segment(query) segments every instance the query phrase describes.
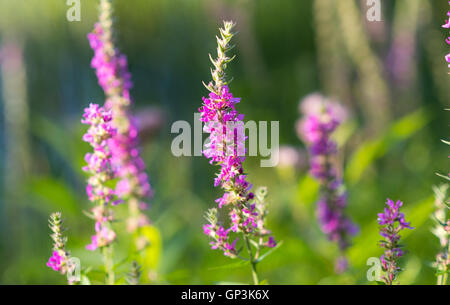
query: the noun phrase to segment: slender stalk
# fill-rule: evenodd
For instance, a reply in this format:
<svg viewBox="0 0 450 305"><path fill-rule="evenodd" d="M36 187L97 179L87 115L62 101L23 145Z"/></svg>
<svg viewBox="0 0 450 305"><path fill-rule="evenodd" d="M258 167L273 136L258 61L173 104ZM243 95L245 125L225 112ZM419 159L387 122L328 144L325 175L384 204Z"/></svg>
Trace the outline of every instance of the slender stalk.
<svg viewBox="0 0 450 305"><path fill-rule="evenodd" d="M105 284L110 285L114 285L115 277L113 267L114 266L113 261L113 247L112 243L102 247L101 249L103 256L105 271L106 275L105 280ZM100 206L106 206L104 200L101 200L99 203ZM112 222L108 221L107 221L108 225L109 228ZM110 214L107 211L106 214ZM106 209L108 209L107 206Z"/></svg>
<svg viewBox="0 0 450 305"><path fill-rule="evenodd" d="M448 270L447 266L449 265L445 264L444 267L444 269L445 273L443 274L442 285L446 285L447 284L448 276ZM450 240L447 241L448 247L447 252L447 256L450 255ZM447 259L448 261L448 258Z"/></svg>
<svg viewBox="0 0 450 305"><path fill-rule="evenodd" d="M114 285L115 280L115 276L113 266L113 262L112 255L113 247L112 245L108 245L102 248L105 270L106 274L105 283L108 285Z"/></svg>
<svg viewBox="0 0 450 305"><path fill-rule="evenodd" d="M388 87L385 81L385 77L383 73L381 61L374 52L364 31L364 27L360 20L360 13L355 1L331 1L336 4L336 8L339 30L342 35L345 48L360 76L357 86L362 94L364 103L361 103L360 107L367 120L369 132L378 133L385 127L391 116L391 104Z"/></svg>
<svg viewBox="0 0 450 305"><path fill-rule="evenodd" d="M246 246L249 256L251 265L252 273L253 280L255 285L259 285L259 280L256 268L257 263L255 261L253 257L253 256L250 243L247 235L245 234L244 233L244 238Z"/></svg>
<svg viewBox="0 0 450 305"><path fill-rule="evenodd" d="M447 274L445 273L447 269L445 264L442 264L442 272L444 272L443 274L438 276L438 283L436 284L441 285L446 285L447 279Z"/></svg>
<svg viewBox="0 0 450 305"><path fill-rule="evenodd" d="M447 284L448 276L448 272L447 263L445 259L444 262L442 264L442 270L440 270L444 273L438 276L438 285L445 285ZM450 242L448 242L447 256L450 252Z"/></svg>

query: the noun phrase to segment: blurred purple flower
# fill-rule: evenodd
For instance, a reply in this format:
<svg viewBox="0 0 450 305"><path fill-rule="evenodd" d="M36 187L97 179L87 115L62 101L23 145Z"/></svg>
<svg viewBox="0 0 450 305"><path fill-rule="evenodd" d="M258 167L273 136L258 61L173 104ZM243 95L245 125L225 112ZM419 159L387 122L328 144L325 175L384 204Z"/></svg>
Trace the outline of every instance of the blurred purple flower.
<svg viewBox="0 0 450 305"><path fill-rule="evenodd" d="M127 221L128 230L132 232L141 226L148 224L149 220L141 211L142 207L148 206L143 200L153 197L153 191L150 186L148 176L145 171L145 164L140 156L139 145L139 133L136 120L132 115L129 108L132 103L129 90L132 88L131 75L128 70L127 58L114 46L111 15L111 11L102 11L100 15L100 22L95 24L93 32L88 34L88 40L95 53L90 65L95 69L99 84L102 88L107 98L105 108L111 110L114 117L112 124L118 131L108 142L111 153L111 162L118 180L115 191L117 196L129 205L130 216ZM102 9L111 9L110 5Z"/></svg>
<svg viewBox="0 0 450 305"><path fill-rule="evenodd" d="M295 147L286 145L281 145L276 153L279 155L277 157L279 161L277 166L280 168L292 168L297 169L303 167L307 161L306 160L306 152L302 151L299 149Z"/></svg>
<svg viewBox="0 0 450 305"><path fill-rule="evenodd" d="M348 260L344 257L342 256L337 259L335 265L335 272L338 274L340 274L344 272L348 269Z"/></svg>
<svg viewBox="0 0 450 305"><path fill-rule="evenodd" d="M115 91L119 91L125 97L129 98L129 91L132 86L131 77L127 67L127 60L125 55L119 53L119 51L113 48L109 41L105 41L104 37L111 37L106 35L101 23L95 23L93 32L92 32L87 35L91 47L94 51L94 56L91 61L91 66L95 69L99 84L107 94L115 94Z"/></svg>
<svg viewBox="0 0 450 305"><path fill-rule="evenodd" d="M163 110L156 107L146 107L139 110L135 115L135 121L138 128L139 133L139 137L144 143L147 139L149 140L164 126L166 118Z"/></svg>
<svg viewBox="0 0 450 305"><path fill-rule="evenodd" d="M343 120L347 118L348 114L346 110L338 104L334 103L318 94L313 94L306 97L300 104L300 110L304 116L297 124L297 130L300 136L307 144L310 154L310 174L317 179L321 186L320 198L317 204L317 214L322 231L327 235L330 240L337 243L342 252L350 245L349 237L354 235L358 232L358 228L353 223L344 213L347 202L346 194L343 190L343 183L338 177L338 173L335 165L333 161L336 159L337 149L336 143L331 139L331 135Z"/></svg>
<svg viewBox="0 0 450 305"><path fill-rule="evenodd" d="M105 225L105 222L96 222L95 228L96 232L96 234L92 236L91 240L91 244L87 245L85 249L92 251L96 250L98 248L103 247L110 244L114 241L116 237L116 233Z"/></svg>

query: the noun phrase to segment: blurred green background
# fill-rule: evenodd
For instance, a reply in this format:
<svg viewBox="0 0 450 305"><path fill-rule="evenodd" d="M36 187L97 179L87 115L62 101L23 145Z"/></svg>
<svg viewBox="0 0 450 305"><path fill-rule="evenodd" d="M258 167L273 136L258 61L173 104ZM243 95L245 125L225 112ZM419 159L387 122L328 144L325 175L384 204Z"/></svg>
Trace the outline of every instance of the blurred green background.
<svg viewBox="0 0 450 305"><path fill-rule="evenodd" d="M449 103L448 72L444 57L448 50L445 42L446 32L441 29L448 7L447 0L401 0L382 1L382 22L366 21L366 1L344 0L132 0L116 0L115 9L118 48L127 55L134 84L135 113L148 125L142 136L143 154L155 194L149 214L160 234L161 244L154 244L152 283L189 284L211 284L223 282L250 283L250 267L220 267L233 262L218 251L210 250L207 237L202 233L203 213L222 192L212 186L215 169L202 157L174 157L169 149L174 136L169 128L176 119L191 122L206 92L201 82L210 80L208 53L215 53L215 36L224 19L237 22L236 59L229 67L234 95L243 98L238 108L248 120L280 122L280 144L295 149L295 162L283 153L278 168L260 168L259 157L248 158L245 167L254 186L267 185L269 192L269 227L282 246L259 265L260 277L272 284L366 284L367 258L381 255L376 218L387 197L404 200L406 217L416 229L406 233L403 241L409 252L401 261L406 270L400 277L401 284L435 284L434 270L430 266L438 250L438 240L430 233L433 204L432 186L442 182L435 172L445 172L448 152L440 140L448 135L448 121L443 110ZM97 18L97 1L81 0L81 22L67 22L65 0L0 0L0 106L0 284L64 284L66 279L44 265L52 251L47 219L52 211L61 211L64 215L71 254L80 258L82 265L97 268L101 263L101 256L84 250L93 230L93 223L83 214L90 206L84 191L86 177L82 172L83 156L90 148L80 140L85 128L79 123L82 112L89 102L103 103L104 97L89 62L93 54L86 38ZM295 122L299 118L298 101L312 91L339 98L350 110L353 116L336 134L341 147L344 177L349 193L348 213L362 229L348 252L351 268L342 275L334 275L334 261L339 249L320 232L315 215L317 185L307 172L307 154L295 131ZM127 256L127 235L120 234L116 248L116 262Z"/></svg>

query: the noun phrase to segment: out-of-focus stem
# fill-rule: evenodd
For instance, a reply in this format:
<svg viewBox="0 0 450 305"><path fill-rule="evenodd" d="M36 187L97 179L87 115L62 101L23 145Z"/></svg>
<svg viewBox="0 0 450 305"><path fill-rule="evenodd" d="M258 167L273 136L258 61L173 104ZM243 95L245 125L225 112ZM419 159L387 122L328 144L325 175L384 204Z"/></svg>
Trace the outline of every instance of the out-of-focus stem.
<svg viewBox="0 0 450 305"><path fill-rule="evenodd" d="M346 49L355 65L359 74L358 95L358 99L367 121L370 132L380 132L385 128L390 119L390 99L387 86L383 78L382 66L379 60L372 50L366 34L363 29L363 26L360 20L361 13L359 12L355 2L350 0L334 1L337 6L337 10L340 28L342 32Z"/></svg>
<svg viewBox="0 0 450 305"><path fill-rule="evenodd" d="M11 37L5 37L1 51L1 74L3 82L3 92L5 127L4 134L7 136L6 141L6 157L5 155L7 169L6 182L9 188L20 184L20 183L30 168L29 141L27 133L29 128L28 118L29 112L27 101L26 73L23 59L22 48L19 42Z"/></svg>
<svg viewBox="0 0 450 305"><path fill-rule="evenodd" d="M348 70L345 63L342 49L343 45L341 35L335 28L336 12L336 5L334 0L314 0L314 18L316 38L316 43L318 55L319 75L324 91L328 95L335 96L343 101L350 102L350 91L348 77Z"/></svg>
<svg viewBox="0 0 450 305"><path fill-rule="evenodd" d="M448 265L446 264L444 264L444 272L445 272L442 277L442 285L446 285L447 284L448 276ZM450 239L448 242L447 253L447 257L450 253ZM448 258L447 259L448 261Z"/></svg>
<svg viewBox="0 0 450 305"><path fill-rule="evenodd" d="M448 260L448 256L450 255L450 239L447 239L447 245L446 249L443 250L441 259L442 261L440 267L438 264L437 269L437 271L442 273L437 276L437 285L445 285L447 284L448 276L449 269L447 264Z"/></svg>
<svg viewBox="0 0 450 305"><path fill-rule="evenodd" d="M0 255L4 259L24 252L25 238L29 238L29 234L21 234L27 231L24 226L28 223L24 220L25 215L21 211L20 203L24 200L24 194L19 189L23 184L29 173L31 164L29 134L29 107L27 101L27 85L26 68L24 60L22 43L18 34L4 31L0 35L4 34L0 51L0 66L2 94L3 114L3 128L2 132L5 138L4 145L1 149L4 154L5 173L0 198L5 203L4 207L0 207L0 213L3 241L9 240L5 247L16 250L8 254Z"/></svg>
<svg viewBox="0 0 450 305"><path fill-rule="evenodd" d="M105 246L102 248L104 263L106 275L105 283L108 285L114 285L115 280L114 267L112 255L113 251L113 247L110 243L110 245Z"/></svg>
<svg viewBox="0 0 450 305"><path fill-rule="evenodd" d="M408 89L413 95L415 90L410 90L411 88L410 84L416 80L416 65L414 64L416 33L419 22L419 14L420 0L400 0L396 2L393 29L393 41L388 60L389 69L395 81L400 85L402 89Z"/></svg>

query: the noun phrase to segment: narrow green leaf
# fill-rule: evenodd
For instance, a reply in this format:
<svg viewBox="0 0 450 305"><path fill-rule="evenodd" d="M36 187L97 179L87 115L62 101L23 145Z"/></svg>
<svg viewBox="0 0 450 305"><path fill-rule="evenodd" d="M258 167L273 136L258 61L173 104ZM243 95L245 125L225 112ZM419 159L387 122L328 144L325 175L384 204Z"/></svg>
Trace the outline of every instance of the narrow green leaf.
<svg viewBox="0 0 450 305"><path fill-rule="evenodd" d="M209 270L216 270L229 269L240 268L249 265L250 262L248 261L239 261L237 262L220 266L215 267L211 267L207 269Z"/></svg>
<svg viewBox="0 0 450 305"><path fill-rule="evenodd" d="M437 173L435 174L438 175L438 176L450 181L450 177L448 176Z"/></svg>
<svg viewBox="0 0 450 305"><path fill-rule="evenodd" d="M276 250L283 244L283 241L281 241L273 248L272 248L265 253L256 260L255 259L255 263L259 263L260 262L264 259L269 255L273 253Z"/></svg>

